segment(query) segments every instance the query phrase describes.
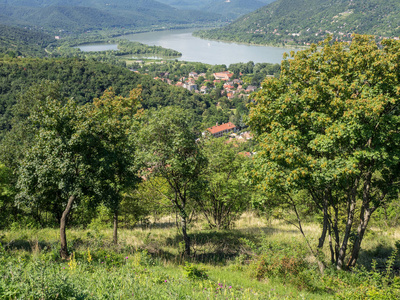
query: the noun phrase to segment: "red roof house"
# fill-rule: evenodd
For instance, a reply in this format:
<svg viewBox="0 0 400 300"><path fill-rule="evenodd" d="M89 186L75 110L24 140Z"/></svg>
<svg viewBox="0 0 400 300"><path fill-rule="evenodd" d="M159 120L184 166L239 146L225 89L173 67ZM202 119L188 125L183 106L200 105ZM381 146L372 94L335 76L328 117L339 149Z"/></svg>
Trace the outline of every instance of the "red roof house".
<svg viewBox="0 0 400 300"><path fill-rule="evenodd" d="M233 123L229 122L221 125L217 125L207 129L214 137L221 137L225 134L231 132L236 132L237 130L237 128Z"/></svg>

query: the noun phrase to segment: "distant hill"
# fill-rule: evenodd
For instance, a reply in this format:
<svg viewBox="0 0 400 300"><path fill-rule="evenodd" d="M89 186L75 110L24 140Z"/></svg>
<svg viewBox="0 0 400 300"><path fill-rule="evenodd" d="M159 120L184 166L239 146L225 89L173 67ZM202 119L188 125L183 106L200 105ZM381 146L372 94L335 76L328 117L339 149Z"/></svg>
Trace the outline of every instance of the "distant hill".
<svg viewBox="0 0 400 300"><path fill-rule="evenodd" d="M229 19L233 20L247 13L254 11L259 8L265 5L265 4L257 0L230 0L229 2L225 0L213 0L207 5L203 8L208 12L215 12L220 14Z"/></svg>
<svg viewBox="0 0 400 300"><path fill-rule="evenodd" d="M251 12L263 6L268 3L275 1L276 0L158 0L161 2L169 5L179 9L186 9L197 10L215 13L222 15L226 19L233 20L243 15Z"/></svg>
<svg viewBox="0 0 400 300"><path fill-rule="evenodd" d="M398 37L400 33L400 0L278 0L274 2L240 18L224 28L198 33L201 37L258 44L306 44L319 41L325 38L327 34L332 34L335 39L349 41L352 33L367 34L375 35L381 38L388 37Z"/></svg>
<svg viewBox="0 0 400 300"><path fill-rule="evenodd" d="M38 56L40 57L45 55L44 47L53 41L54 41L54 37L48 35L37 31L13 27L0 24L0 52L9 53L13 55L34 56Z"/></svg>
<svg viewBox="0 0 400 300"><path fill-rule="evenodd" d="M67 31L81 32L86 30L107 28L114 27L138 27L165 24L190 24L198 22L204 23L218 20L221 17L214 13L184 10L180 10L153 0L138 0L134 1L126 0L15 0L0 0L0 23L10 25L40 28L50 31L62 30Z"/></svg>

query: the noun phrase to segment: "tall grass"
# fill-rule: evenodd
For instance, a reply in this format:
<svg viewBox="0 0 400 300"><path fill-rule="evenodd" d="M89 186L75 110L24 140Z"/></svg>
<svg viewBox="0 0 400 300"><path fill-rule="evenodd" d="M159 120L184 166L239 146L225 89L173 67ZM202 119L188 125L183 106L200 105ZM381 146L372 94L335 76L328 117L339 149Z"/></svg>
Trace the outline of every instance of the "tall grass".
<svg viewBox="0 0 400 300"><path fill-rule="evenodd" d="M57 229L18 229L0 232L0 292L0 299L327 299L331 298L350 299L394 299L399 296L400 281L396 274L400 258L394 251L400 230L394 228L384 234L375 227L367 235L360 258L360 268L351 272L339 272L329 268L323 277L317 271L315 265L304 244L303 239L296 229L279 220L266 221L248 212L235 224L234 229L221 231L209 230L203 220L197 220L190 228L190 235L193 245L193 256L187 259L182 256L182 240L172 221L160 219L158 224L150 229L138 228L131 230L119 230L120 241L118 245L112 244L112 229L71 229L67 232L70 251L74 255L67 261L59 260L59 234ZM306 224L305 230L311 241L318 239L319 227L315 224Z"/></svg>

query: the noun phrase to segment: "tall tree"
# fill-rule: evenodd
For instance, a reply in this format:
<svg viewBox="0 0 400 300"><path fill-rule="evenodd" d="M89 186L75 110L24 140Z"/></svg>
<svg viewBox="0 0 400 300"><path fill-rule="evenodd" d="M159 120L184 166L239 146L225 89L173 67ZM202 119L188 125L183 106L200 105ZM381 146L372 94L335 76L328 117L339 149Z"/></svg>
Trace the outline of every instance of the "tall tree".
<svg viewBox="0 0 400 300"><path fill-rule="evenodd" d="M168 199L171 203L179 212L181 219L181 229L185 245L185 254L190 256L190 238L187 233L187 227L188 215L186 209L196 182L201 171L205 167L206 161L202 154L196 141L196 134L189 125L192 118L188 112L176 107L166 107L148 115L139 133L138 153L142 163L143 177L159 177L163 178L167 181L169 188L172 193L164 193L157 185L153 185L154 189ZM157 181L149 181L153 183Z"/></svg>
<svg viewBox="0 0 400 300"><path fill-rule="evenodd" d="M4 164L0 163L0 228L4 228L8 225L7 222L10 218L15 217L15 213L16 209L14 202L15 190L12 184L12 179L13 175L11 170L4 166Z"/></svg>
<svg viewBox="0 0 400 300"><path fill-rule="evenodd" d="M216 227L217 229L228 228L235 219L237 219L248 206L250 201L250 189L245 182L243 166L248 158L244 152L239 153L238 146L233 142L229 142L223 138L213 138L211 137L204 140L202 144L202 149L208 162L207 168L205 168L201 175L200 191L195 198L199 204L199 208L209 223L210 227Z"/></svg>
<svg viewBox="0 0 400 300"><path fill-rule="evenodd" d="M261 179L260 184L266 191L277 195L296 210L297 200L292 196L302 190L306 190L323 217L322 231L317 248L321 250L328 235L331 260L339 269L345 268L350 235L356 235L346 265L351 268L356 264L362 240L373 212L397 193L400 168L400 134L399 85L400 41L386 40L378 46L372 37L355 35L349 49L342 43L332 43L328 40L320 44L321 50L314 44L310 49L292 53L293 59L285 59L282 64L282 72L279 79L269 78L263 84L263 89L256 94L250 114L250 125L260 143L261 148L257 155L258 167L253 174ZM345 228L341 231L340 222L344 222ZM358 223L355 217L355 212L359 212Z"/></svg>
<svg viewBox="0 0 400 300"><path fill-rule="evenodd" d="M106 199L107 203L118 203L121 183L125 174L119 166L127 161L121 153L120 139L117 134L112 134L121 129L124 134L130 134L129 130L121 125L120 121L125 118L124 113L131 111L137 92L132 92L131 99L120 99L108 91L102 99L95 100L95 104L78 105L73 99L68 100L65 105L60 100L48 99L37 112L32 115L32 124L38 128L32 147L28 151L20 166L17 187L19 191L16 200L32 205L43 202L51 201L61 208L60 229L61 248L60 253L63 259L68 257L66 233L66 225L68 216L72 208L85 196L94 196L98 201ZM108 117L108 112L110 116L119 115L120 119Z"/></svg>
<svg viewBox="0 0 400 300"><path fill-rule="evenodd" d="M109 88L101 97L93 100L93 104L94 108L89 117L96 122L94 128L95 133L99 138L104 154L105 172L109 175L106 182L108 193L103 202L113 211L113 241L116 245L118 241L118 219L121 200L122 202L122 192L129 187L133 188L139 180L135 166L135 148L133 136L136 128L136 114L138 110L141 90L137 89L132 90L129 97L116 96L112 88Z"/></svg>

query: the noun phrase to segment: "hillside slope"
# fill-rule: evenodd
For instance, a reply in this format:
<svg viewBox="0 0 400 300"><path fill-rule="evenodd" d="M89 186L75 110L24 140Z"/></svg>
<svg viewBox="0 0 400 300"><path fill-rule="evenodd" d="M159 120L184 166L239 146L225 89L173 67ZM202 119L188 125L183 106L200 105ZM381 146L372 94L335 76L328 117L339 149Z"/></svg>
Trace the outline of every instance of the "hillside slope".
<svg viewBox="0 0 400 300"><path fill-rule="evenodd" d="M50 36L40 32L26 29L22 29L10 26L0 24L0 52L7 53L10 55L38 56L44 56L45 52L44 48L55 39Z"/></svg>
<svg viewBox="0 0 400 300"><path fill-rule="evenodd" d="M208 0L158 0L161 2L169 5L179 9L187 9L204 11L212 13L216 13L222 15L225 19L229 20L233 20L243 15L251 12L263 6L267 3L270 3L275 0Z"/></svg>
<svg viewBox="0 0 400 300"><path fill-rule="evenodd" d="M353 33L376 35L381 38L388 37L398 37L400 33L400 1L396 0L279 0L244 16L224 28L199 33L201 37L258 44L306 44L319 41L325 38L327 34L332 34L335 39L348 41Z"/></svg>
<svg viewBox="0 0 400 300"><path fill-rule="evenodd" d="M170 24L190 24L198 22L210 22L218 20L220 16L212 13L186 10L180 10L153 0L146 1L142 0L135 1L121 0L67 0L63 1L57 0L0 0L0 23L9 25L34 27L39 28L54 32L59 30L80 32L92 29L98 29L114 27L135 27Z"/></svg>

